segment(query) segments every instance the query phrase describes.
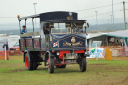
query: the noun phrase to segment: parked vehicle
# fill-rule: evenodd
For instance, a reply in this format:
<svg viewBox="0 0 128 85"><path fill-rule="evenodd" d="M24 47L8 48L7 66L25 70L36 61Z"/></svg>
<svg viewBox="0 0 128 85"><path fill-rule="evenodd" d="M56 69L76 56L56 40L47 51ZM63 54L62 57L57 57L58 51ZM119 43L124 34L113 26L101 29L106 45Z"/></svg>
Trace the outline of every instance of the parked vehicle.
<svg viewBox="0 0 128 85"><path fill-rule="evenodd" d="M9 48L9 55L21 55L22 53L19 48L19 42L16 42L16 43L13 47Z"/></svg>
<svg viewBox="0 0 128 85"><path fill-rule="evenodd" d="M33 70L38 69L36 68L43 63L40 62L44 62L44 65L49 67L48 68L49 73L54 73L54 66L56 66L56 68L65 68L67 63L78 63L80 67L80 71L82 72L86 71L86 58L88 55L87 56L86 41L86 27L88 27L83 25L86 24L86 20L77 20L77 13L72 12L68 12L60 11L58 12L51 12L43 13L36 15L25 17L20 18L20 17L18 14L19 26L20 26L20 21L23 20L25 20L25 24L27 27L26 22L26 20L30 18L31 20L32 18L33 27L33 31L32 33L28 33L22 34L19 36L21 37L19 41L20 50L23 51L24 51L24 58L25 66L27 70ZM39 18L40 20L40 32L34 32L34 22L33 22L35 18ZM20 32L21 30L21 26L20 28ZM44 57L42 56L43 54L44 56ZM38 37L35 36L40 36ZM69 55L66 54L71 54Z"/></svg>
<svg viewBox="0 0 128 85"><path fill-rule="evenodd" d="M18 35L9 35L8 38L8 43L9 47L13 47L17 42L18 40L19 42L20 36Z"/></svg>

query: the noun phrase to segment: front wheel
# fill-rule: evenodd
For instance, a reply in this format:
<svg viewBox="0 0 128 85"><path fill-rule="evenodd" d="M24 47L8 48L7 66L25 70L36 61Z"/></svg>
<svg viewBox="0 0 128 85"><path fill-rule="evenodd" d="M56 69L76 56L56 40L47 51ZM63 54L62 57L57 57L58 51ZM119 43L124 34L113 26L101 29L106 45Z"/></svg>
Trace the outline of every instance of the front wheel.
<svg viewBox="0 0 128 85"><path fill-rule="evenodd" d="M48 69L49 73L54 73L54 58L53 58L49 56L48 61Z"/></svg>
<svg viewBox="0 0 128 85"><path fill-rule="evenodd" d="M86 57L81 57L80 60L79 64L80 68L81 73L82 72L86 71Z"/></svg>

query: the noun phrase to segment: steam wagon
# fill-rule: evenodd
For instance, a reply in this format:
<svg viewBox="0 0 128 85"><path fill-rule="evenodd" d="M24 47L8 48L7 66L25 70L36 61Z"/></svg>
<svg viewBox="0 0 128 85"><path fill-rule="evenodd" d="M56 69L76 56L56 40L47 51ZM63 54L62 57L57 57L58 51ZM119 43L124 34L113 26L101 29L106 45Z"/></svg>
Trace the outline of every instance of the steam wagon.
<svg viewBox="0 0 128 85"><path fill-rule="evenodd" d="M57 12L51 12L43 13L31 16L24 17L20 17L18 14L18 18L20 30L21 33L21 26L20 22L24 20L26 28L27 28L27 27L26 23L27 19L31 19L32 20L33 28L33 32L29 33L27 33L27 29L26 30L24 34L20 34L19 44L20 48L20 50L24 52L24 56L23 61L25 62L25 66L27 70L36 70L39 65L42 65L42 62L44 62L44 65L48 67L49 74L50 73L54 73L54 66L57 68L65 68L66 66L66 64L77 63L78 63L80 67L80 71L82 72L86 71L86 57L88 56L87 52L86 43L86 29L88 26L86 22L86 20L78 20L77 17L77 13L73 12L59 11L55 11ZM34 19L35 19L38 18L40 19L40 31L36 32L34 32L35 30L34 23Z"/></svg>

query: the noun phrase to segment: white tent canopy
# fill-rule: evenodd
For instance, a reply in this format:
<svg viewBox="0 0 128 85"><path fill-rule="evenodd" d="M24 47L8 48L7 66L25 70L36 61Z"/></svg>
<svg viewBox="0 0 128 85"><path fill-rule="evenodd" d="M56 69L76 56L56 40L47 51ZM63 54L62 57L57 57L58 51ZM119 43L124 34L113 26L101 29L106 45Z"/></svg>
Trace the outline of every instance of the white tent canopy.
<svg viewBox="0 0 128 85"><path fill-rule="evenodd" d="M105 33L101 32L95 33L89 33L89 35L87 36L87 40L88 39L101 36L104 35L116 37L127 38L128 38L128 30L121 30L112 32Z"/></svg>
<svg viewBox="0 0 128 85"><path fill-rule="evenodd" d="M104 42L107 41L107 37L107 36L116 37L119 39L120 38L124 38L125 41L127 46L128 46L128 30L121 30L112 32L105 33L101 32L95 33L89 33L87 37L88 41L87 39L87 42L90 48L92 43L95 39L95 41L98 40L98 41L101 40ZM114 38L112 38L111 41L114 41ZM109 42L107 42L107 43L108 43Z"/></svg>
<svg viewBox="0 0 128 85"><path fill-rule="evenodd" d="M118 31L111 32L104 34L105 35L117 37L128 38L128 30L122 30Z"/></svg>

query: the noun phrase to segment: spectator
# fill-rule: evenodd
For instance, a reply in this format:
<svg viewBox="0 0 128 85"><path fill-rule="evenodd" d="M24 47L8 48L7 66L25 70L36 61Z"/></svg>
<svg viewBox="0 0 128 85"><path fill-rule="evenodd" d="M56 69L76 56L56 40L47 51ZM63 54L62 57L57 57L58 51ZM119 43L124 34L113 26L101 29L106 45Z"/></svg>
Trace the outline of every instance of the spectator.
<svg viewBox="0 0 128 85"><path fill-rule="evenodd" d="M8 46L9 45L5 42L3 46L4 49L6 46L6 51L5 49L6 53L7 58L6 56L7 61L9 58Z"/></svg>
<svg viewBox="0 0 128 85"><path fill-rule="evenodd" d="M6 52L8 49L8 44L5 42L3 46L4 49L5 47L6 45Z"/></svg>
<svg viewBox="0 0 128 85"><path fill-rule="evenodd" d="M120 38L121 46L121 58L124 54L126 57L127 54L125 48L125 43L122 38Z"/></svg>

